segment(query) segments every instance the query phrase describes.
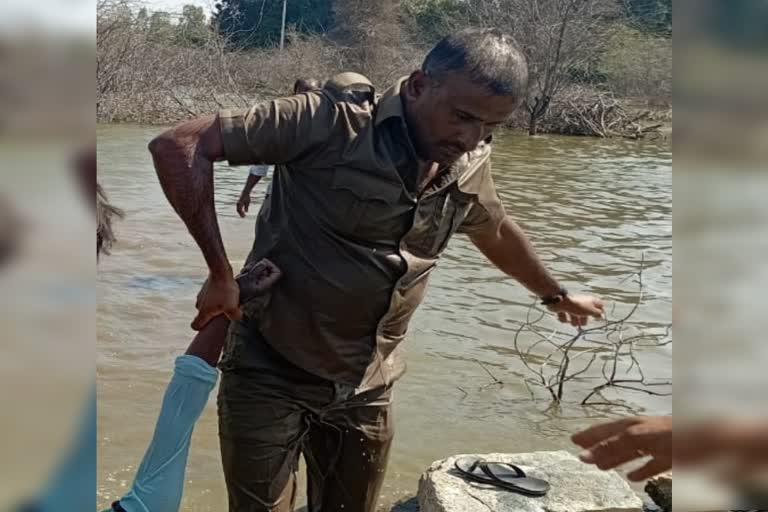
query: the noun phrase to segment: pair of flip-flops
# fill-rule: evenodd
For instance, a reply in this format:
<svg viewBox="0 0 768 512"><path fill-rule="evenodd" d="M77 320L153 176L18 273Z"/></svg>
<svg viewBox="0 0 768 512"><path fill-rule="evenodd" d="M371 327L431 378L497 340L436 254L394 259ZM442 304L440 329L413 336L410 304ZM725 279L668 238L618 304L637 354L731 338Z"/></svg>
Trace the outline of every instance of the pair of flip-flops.
<svg viewBox="0 0 768 512"><path fill-rule="evenodd" d="M475 457L461 457L455 461L455 467L463 477L476 482L491 485L514 492L530 496L545 496L550 488L549 482L541 479L527 476L521 468L513 464L501 462L494 462Z"/></svg>

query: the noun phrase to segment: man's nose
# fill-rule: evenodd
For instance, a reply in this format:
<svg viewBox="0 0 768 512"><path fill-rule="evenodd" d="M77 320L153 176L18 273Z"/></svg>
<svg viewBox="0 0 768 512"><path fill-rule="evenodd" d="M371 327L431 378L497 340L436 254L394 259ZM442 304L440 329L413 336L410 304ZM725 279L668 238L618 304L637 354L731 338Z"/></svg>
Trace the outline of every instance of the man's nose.
<svg viewBox="0 0 768 512"><path fill-rule="evenodd" d="M461 144L465 152L474 150L483 139L487 138L485 124L481 122L477 122L470 125L463 133Z"/></svg>

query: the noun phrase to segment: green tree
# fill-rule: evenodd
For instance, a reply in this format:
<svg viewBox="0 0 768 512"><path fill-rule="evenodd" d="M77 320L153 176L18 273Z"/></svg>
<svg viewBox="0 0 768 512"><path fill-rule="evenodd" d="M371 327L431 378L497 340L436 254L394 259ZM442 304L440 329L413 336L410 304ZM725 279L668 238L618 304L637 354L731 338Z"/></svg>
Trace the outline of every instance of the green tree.
<svg viewBox="0 0 768 512"><path fill-rule="evenodd" d="M192 5L184 5L182 11L181 19L177 28L177 42L182 45L187 46L200 46L204 44L208 41L210 30L207 23L203 8Z"/></svg>
<svg viewBox="0 0 768 512"><path fill-rule="evenodd" d="M175 28L172 23L170 14L168 12L160 11L154 11L149 18L149 40L156 43L169 44L174 42L176 33Z"/></svg>
<svg viewBox="0 0 768 512"><path fill-rule="evenodd" d="M670 36L672 32L672 0L623 0L627 13L642 29Z"/></svg>
<svg viewBox="0 0 768 512"><path fill-rule="evenodd" d="M212 22L215 29L222 35L228 38L231 44L238 47L258 47L273 46L279 43L282 19L283 0L221 0L215 6ZM332 0L287 0L286 25L292 25L299 33L311 33L324 32L330 28L333 21Z"/></svg>
<svg viewBox="0 0 768 512"><path fill-rule="evenodd" d="M419 40L431 45L446 35L469 24L471 2L464 0L403 0L402 6L406 19L411 21L410 29L417 35Z"/></svg>

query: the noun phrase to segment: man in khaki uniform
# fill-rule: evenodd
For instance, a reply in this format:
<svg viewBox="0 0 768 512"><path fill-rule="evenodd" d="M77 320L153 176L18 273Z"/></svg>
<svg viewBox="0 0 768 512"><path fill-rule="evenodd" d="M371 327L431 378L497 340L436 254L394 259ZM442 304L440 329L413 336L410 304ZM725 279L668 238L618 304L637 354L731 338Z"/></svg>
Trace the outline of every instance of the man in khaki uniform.
<svg viewBox="0 0 768 512"><path fill-rule="evenodd" d="M584 326L588 316L601 317L603 304L594 297L569 295L544 267L524 233L505 212L490 177L491 132L511 115L527 95L527 64L511 36L492 29L470 29L446 37L427 56L421 69L402 79L375 101L360 103L341 100L325 89L262 103L243 111L224 111L184 123L152 140L150 148L164 192L200 247L211 273L199 295L193 328L199 329L222 312L232 320L223 358L219 406L221 448L231 511L291 511L296 495L296 474L300 452L307 461L310 512L374 512L392 440L391 388L406 368L398 346L406 335L409 320L424 296L429 276L454 232L465 233L489 260L534 293L564 322ZM213 201L213 162L225 159L232 165L280 163L268 205L259 214L249 263L267 257L282 269L283 275L259 310L243 315L238 306L238 290L219 232Z"/></svg>

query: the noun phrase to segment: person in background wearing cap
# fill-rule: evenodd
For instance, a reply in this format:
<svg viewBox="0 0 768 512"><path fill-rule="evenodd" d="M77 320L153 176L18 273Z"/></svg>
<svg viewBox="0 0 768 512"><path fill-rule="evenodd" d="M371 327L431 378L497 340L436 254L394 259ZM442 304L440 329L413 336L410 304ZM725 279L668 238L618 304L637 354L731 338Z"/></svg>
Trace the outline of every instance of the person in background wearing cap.
<svg viewBox="0 0 768 512"><path fill-rule="evenodd" d="M249 169L249 175L245 185L236 204L236 211L241 218L245 218L250 206L251 198L251 193L256 184L270 172L274 171L274 165L252 165ZM294 84L293 90L294 94L299 94L315 90L320 89L320 84L318 80L314 79L298 79ZM266 198L270 194L271 183L266 192Z"/></svg>

